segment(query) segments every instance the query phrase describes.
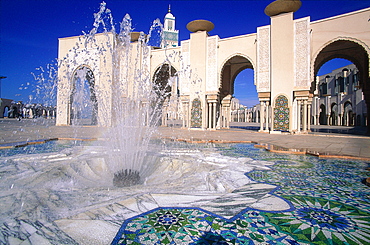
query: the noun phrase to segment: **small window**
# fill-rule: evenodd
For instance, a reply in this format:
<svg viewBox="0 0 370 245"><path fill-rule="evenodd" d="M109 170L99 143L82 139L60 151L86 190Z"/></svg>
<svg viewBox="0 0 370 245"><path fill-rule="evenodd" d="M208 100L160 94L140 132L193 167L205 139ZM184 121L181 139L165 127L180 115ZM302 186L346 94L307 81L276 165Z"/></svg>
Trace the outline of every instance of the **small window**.
<svg viewBox="0 0 370 245"><path fill-rule="evenodd" d="M168 30L172 30L173 28L173 21L168 21Z"/></svg>
<svg viewBox="0 0 370 245"><path fill-rule="evenodd" d="M353 75L353 90L356 91L359 87L358 78L358 74L357 73Z"/></svg>
<svg viewBox="0 0 370 245"><path fill-rule="evenodd" d="M339 92L343 93L344 91L345 93L345 87L344 78L343 77L339 77L338 79L339 85Z"/></svg>

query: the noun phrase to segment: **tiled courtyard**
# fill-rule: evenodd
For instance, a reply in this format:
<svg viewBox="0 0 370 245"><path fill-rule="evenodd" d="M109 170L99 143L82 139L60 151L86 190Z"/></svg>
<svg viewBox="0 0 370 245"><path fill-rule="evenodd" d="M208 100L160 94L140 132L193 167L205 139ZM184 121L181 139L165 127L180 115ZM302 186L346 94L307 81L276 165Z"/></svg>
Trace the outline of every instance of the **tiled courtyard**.
<svg viewBox="0 0 370 245"><path fill-rule="evenodd" d="M194 205L186 208L170 207L160 207L126 220L120 230L113 244L368 244L370 240L370 188L361 183L363 179L370 176L370 172L364 169L370 166L370 161L354 161L331 159L320 159L316 157L298 155L294 156L271 153L254 148L250 145L244 144L234 144L219 148L223 154L241 157L246 157L275 162L268 170L254 170L245 174L256 183L272 185L276 187L265 194L281 198L286 202L288 206L271 210L262 205L250 205L246 207L238 200L239 195L254 198L261 192L254 192L250 184L236 189L232 192L235 196L230 197L226 196L219 199L217 211L212 212L201 206ZM270 198L269 205L279 205Z"/></svg>
<svg viewBox="0 0 370 245"><path fill-rule="evenodd" d="M89 168L76 165L66 152L40 154L40 156L20 160L17 156L4 157L0 169L2 174L0 244L225 244L370 244L370 187L363 184L364 179L370 177L370 137L344 132L345 128L337 128L337 132L325 132L323 128L307 135L274 135L258 133L250 127L245 129L238 128L216 131L192 131L175 128L160 128L158 134L176 147L162 153L169 159L175 159L157 169L159 178L148 178L148 184L130 188L95 188L56 189L43 176L52 176L56 179L67 178L56 171L67 164L80 171L79 178L86 177L88 171L95 171L91 163L83 161ZM101 137L95 128L87 127L76 129L14 121L0 121L1 146L8 147L57 138L69 139L74 138L84 139ZM83 159L85 152L81 151L75 157ZM181 142L176 141L197 142L196 146ZM101 157L94 148L93 158ZM27 168L38 161L39 165Z"/></svg>

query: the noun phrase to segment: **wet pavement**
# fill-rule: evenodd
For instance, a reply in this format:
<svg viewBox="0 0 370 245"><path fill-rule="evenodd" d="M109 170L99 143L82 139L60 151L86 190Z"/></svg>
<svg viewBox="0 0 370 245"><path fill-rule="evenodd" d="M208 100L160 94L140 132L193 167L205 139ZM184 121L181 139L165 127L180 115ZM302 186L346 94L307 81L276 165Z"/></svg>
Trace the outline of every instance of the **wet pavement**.
<svg viewBox="0 0 370 245"><path fill-rule="evenodd" d="M311 132L304 134L273 134L258 132L259 124L255 123L233 123L230 129L210 131L212 130L195 130L183 129L176 127L159 127L157 137L169 138L175 140L181 140L191 142L252 142L274 151L286 151L289 153L300 152L329 157L354 157L363 159L370 158L370 136L365 136L366 128L362 127L326 126L311 126ZM10 146L29 141L47 140L56 138L63 139L73 138L88 139L92 138L97 139L104 137L105 128L99 128L92 126L75 127L65 126L54 126L56 121L49 119L26 119L19 121L15 119L0 119L0 146Z"/></svg>

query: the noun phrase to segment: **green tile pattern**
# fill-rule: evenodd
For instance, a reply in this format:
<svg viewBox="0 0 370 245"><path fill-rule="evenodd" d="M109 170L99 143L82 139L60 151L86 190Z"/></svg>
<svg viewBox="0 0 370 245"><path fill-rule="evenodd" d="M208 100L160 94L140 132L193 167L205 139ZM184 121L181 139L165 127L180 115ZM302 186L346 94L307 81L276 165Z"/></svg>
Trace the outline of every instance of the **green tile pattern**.
<svg viewBox="0 0 370 245"><path fill-rule="evenodd" d="M158 208L129 219L124 222L112 244L370 244L370 188L361 183L362 179L369 177L370 173L365 169L370 163L362 161L354 161L331 159L322 159L311 156L293 155L286 155L267 152L247 144L233 144L218 148L223 154L236 157L248 157L276 162L269 170L260 170L247 173L245 174L254 181L278 186L271 194L281 197L289 203L291 208L281 211L266 211L247 208L241 213L230 219L227 219L197 207L182 208L174 207Z"/></svg>

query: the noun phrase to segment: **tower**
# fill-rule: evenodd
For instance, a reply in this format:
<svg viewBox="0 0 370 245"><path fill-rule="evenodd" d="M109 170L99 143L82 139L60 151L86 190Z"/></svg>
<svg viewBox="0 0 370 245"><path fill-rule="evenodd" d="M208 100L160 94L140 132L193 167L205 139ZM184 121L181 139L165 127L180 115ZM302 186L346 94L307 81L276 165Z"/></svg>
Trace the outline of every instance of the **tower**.
<svg viewBox="0 0 370 245"><path fill-rule="evenodd" d="M178 35L179 31L177 30L175 30L175 18L172 14L171 12L170 5L169 6L168 13L165 15L164 24L163 34L161 44L161 48L172 47L177 47L178 45Z"/></svg>

